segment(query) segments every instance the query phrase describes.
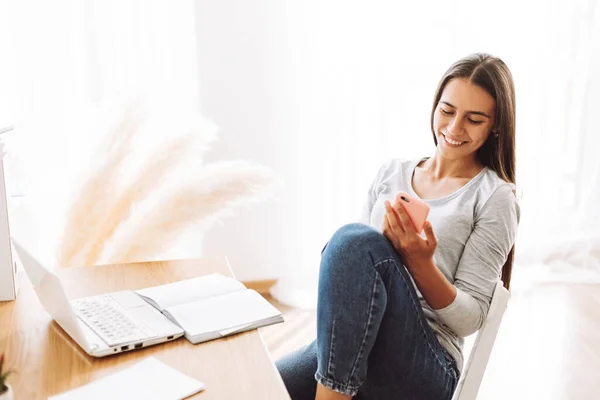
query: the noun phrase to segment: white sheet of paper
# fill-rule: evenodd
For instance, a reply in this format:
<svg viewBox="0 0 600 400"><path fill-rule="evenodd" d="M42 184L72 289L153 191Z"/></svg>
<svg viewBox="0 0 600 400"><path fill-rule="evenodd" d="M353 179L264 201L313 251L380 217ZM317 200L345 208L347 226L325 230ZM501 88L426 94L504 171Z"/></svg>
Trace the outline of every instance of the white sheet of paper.
<svg viewBox="0 0 600 400"><path fill-rule="evenodd" d="M212 332L219 332L223 335L229 334L251 324L280 314L281 313L259 294L252 290L245 290L226 295L215 297L192 303L185 304L166 309L177 322L189 335L194 336Z"/></svg>
<svg viewBox="0 0 600 400"><path fill-rule="evenodd" d="M69 391L49 398L49 400L122 400L145 400L149 399L162 400L177 400L184 399L204 389L205 384L184 374L153 357L150 357L130 367L81 387Z"/></svg>

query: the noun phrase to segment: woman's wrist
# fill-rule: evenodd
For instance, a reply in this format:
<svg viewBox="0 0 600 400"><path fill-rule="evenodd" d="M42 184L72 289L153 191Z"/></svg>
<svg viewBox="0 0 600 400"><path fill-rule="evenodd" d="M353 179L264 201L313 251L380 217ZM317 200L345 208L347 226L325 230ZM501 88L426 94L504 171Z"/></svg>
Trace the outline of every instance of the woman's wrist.
<svg viewBox="0 0 600 400"><path fill-rule="evenodd" d="M415 281L419 280L418 279L430 277L432 273L436 272L437 267L432 257L420 260L415 258L406 264L407 269Z"/></svg>
<svg viewBox="0 0 600 400"><path fill-rule="evenodd" d="M444 308L453 302L457 294L457 291L453 284L449 282L440 270L436 267L433 257L419 262L413 262L410 268L407 264L407 269L413 278L415 284L423 296L425 300L434 310Z"/></svg>

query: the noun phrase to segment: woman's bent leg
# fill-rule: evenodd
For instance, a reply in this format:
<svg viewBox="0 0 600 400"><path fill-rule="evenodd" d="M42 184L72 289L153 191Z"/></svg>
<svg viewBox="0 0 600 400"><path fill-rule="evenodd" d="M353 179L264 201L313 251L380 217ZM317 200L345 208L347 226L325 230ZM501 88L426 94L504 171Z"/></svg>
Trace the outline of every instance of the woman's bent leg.
<svg viewBox="0 0 600 400"><path fill-rule="evenodd" d="M427 323L410 276L392 245L381 233L366 225L351 224L343 227L335 233L323 251L319 281L319 297L317 313L317 381L324 386L341 393L353 396L371 393L378 399L394 398L437 399L450 398L454 389L456 378L451 362Z"/></svg>
<svg viewBox="0 0 600 400"><path fill-rule="evenodd" d="M315 400L316 388L315 373L317 369L316 340L312 343L299 349L292 353L287 355L276 362L276 366L283 380L287 390L292 400Z"/></svg>
<svg viewBox="0 0 600 400"><path fill-rule="evenodd" d="M364 224L350 224L339 229L332 237L323 251L320 269L317 316L317 341L278 361L277 366L293 400L314 399L317 381L327 388L361 399L450 399L457 380L452 362L435 337L425 318L410 277L393 246L382 234Z"/></svg>

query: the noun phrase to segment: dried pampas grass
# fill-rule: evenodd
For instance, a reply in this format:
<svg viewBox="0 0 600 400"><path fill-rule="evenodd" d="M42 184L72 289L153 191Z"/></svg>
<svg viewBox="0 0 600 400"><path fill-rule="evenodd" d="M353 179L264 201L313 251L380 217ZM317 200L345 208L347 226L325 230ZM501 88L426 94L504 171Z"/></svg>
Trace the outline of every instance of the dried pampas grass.
<svg viewBox="0 0 600 400"><path fill-rule="evenodd" d="M273 173L268 169L250 162L231 161L202 165L204 154L216 137L216 126L203 119L195 119L196 124L153 124L153 118L147 118L150 112L138 102L127 109L114 130L107 138L106 151L100 153L77 191L67 212L64 228L57 252L58 266L79 266L153 260L175 243L183 231L196 225L205 233L219 218L232 214L233 208L264 200L272 195L277 181ZM160 145L146 152L136 167L129 159L136 150L135 142L144 143L151 138Z"/></svg>
<svg viewBox="0 0 600 400"><path fill-rule="evenodd" d="M231 214L232 207L265 199L268 193L267 189L272 181L272 174L268 169L248 163L239 161L237 162L222 162L208 165L192 179L182 180L161 191L156 198L148 206L138 208L129 219L123 221L107 243L102 259L102 263L129 262L145 260L167 249L183 230L193 225L198 225L205 231L217 218ZM137 238L133 242L130 238Z"/></svg>
<svg viewBox="0 0 600 400"><path fill-rule="evenodd" d="M126 157L131 152L131 140L141 118L140 104L136 102L130 105L125 111L116 126L107 138L106 146L101 146L99 153L107 156L99 157L98 164L92 164L90 173L77 190L68 212L62 237L60 241L57 256L59 265L66 266L71 265L76 255L98 228L101 223L106 211L103 199L111 192L122 168Z"/></svg>

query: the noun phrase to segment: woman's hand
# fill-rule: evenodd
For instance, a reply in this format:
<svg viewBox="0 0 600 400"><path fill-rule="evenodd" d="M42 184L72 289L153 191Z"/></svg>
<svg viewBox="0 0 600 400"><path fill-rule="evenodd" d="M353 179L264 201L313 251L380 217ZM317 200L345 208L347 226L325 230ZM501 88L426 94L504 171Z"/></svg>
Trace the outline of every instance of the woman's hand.
<svg viewBox="0 0 600 400"><path fill-rule="evenodd" d="M424 227L426 238L422 238L416 231L410 218L401 202L397 199L393 207L388 200L385 203L386 211L383 224L383 234L392 244L398 253L401 255L405 265L409 270L413 268L418 268L418 265L424 265L432 260L437 245L437 241L430 222L426 221Z"/></svg>

